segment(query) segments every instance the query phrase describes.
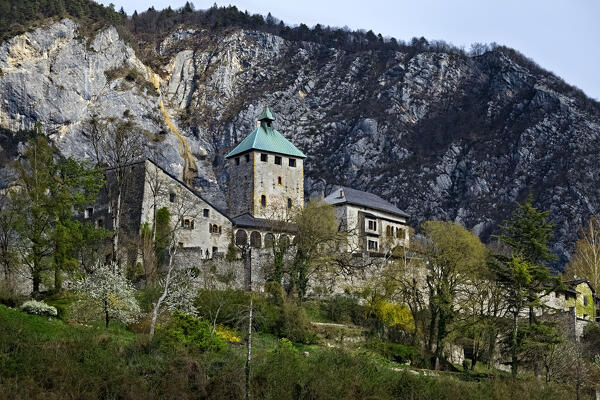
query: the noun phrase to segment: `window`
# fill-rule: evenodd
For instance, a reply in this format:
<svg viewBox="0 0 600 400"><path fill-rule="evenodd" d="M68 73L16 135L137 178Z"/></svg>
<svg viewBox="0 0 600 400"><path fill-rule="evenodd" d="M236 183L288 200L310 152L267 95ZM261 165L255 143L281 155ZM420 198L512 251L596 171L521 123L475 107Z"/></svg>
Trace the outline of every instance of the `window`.
<svg viewBox="0 0 600 400"><path fill-rule="evenodd" d="M287 200L287 205L288 209L291 209L293 204L292 201L291 197L290 199L289 197Z"/></svg>
<svg viewBox="0 0 600 400"><path fill-rule="evenodd" d="M373 251L377 251L378 247L378 242L373 240L368 240L368 250Z"/></svg>
<svg viewBox="0 0 600 400"><path fill-rule="evenodd" d="M282 178L283 177L279 176L277 178L277 183L278 185L282 185Z"/></svg>
<svg viewBox="0 0 600 400"><path fill-rule="evenodd" d="M190 227L190 220L188 219L184 219L184 225L183 227L187 229L191 228Z"/></svg>
<svg viewBox="0 0 600 400"><path fill-rule="evenodd" d="M248 162L250 161L250 154L245 154L245 161Z"/></svg>
<svg viewBox="0 0 600 400"><path fill-rule="evenodd" d="M368 220L368 229L373 231L377 230L377 226L376 221L370 220Z"/></svg>
<svg viewBox="0 0 600 400"><path fill-rule="evenodd" d="M209 216L209 209L205 209L207 208L203 209L203 217L208 218Z"/></svg>
<svg viewBox="0 0 600 400"><path fill-rule="evenodd" d="M393 236L393 227L391 226L386 226L386 235L389 236Z"/></svg>
<svg viewBox="0 0 600 400"><path fill-rule="evenodd" d="M175 196L176 197L175 193L170 193L169 196L169 200L172 204L175 200Z"/></svg>
<svg viewBox="0 0 600 400"><path fill-rule="evenodd" d="M179 248L183 248L184 247L184 243L182 242L178 242L178 246Z"/></svg>
<svg viewBox="0 0 600 400"><path fill-rule="evenodd" d="M265 195L261 195L261 197L260 201L261 207L266 207L267 203L266 197Z"/></svg>
<svg viewBox="0 0 600 400"><path fill-rule="evenodd" d="M268 157L267 154L263 153L261 153L260 158L261 162L266 162L268 161Z"/></svg>
<svg viewBox="0 0 600 400"><path fill-rule="evenodd" d="M215 253L218 253L218 247L212 247L212 253L214 257Z"/></svg>
<svg viewBox="0 0 600 400"><path fill-rule="evenodd" d="M282 163L282 157L280 156L275 156L274 161L276 165L281 165Z"/></svg>
<svg viewBox="0 0 600 400"><path fill-rule="evenodd" d="M86 208L84 211L84 218L91 218L93 213L93 209L91 206L90 208Z"/></svg>
<svg viewBox="0 0 600 400"><path fill-rule="evenodd" d="M404 229L398 228L396 228L396 237L402 239L405 237L405 233Z"/></svg>
<svg viewBox="0 0 600 400"><path fill-rule="evenodd" d="M241 158L237 157L235 159L235 165L240 165L240 159Z"/></svg>
<svg viewBox="0 0 600 400"><path fill-rule="evenodd" d="M583 305L586 306L588 305L588 299L587 295L583 295Z"/></svg>
<svg viewBox="0 0 600 400"><path fill-rule="evenodd" d="M102 228L104 227L103 220L102 218L101 218L96 221L96 227L98 228Z"/></svg>
<svg viewBox="0 0 600 400"><path fill-rule="evenodd" d="M290 158L289 161L289 166L292 167L296 167L296 159Z"/></svg>

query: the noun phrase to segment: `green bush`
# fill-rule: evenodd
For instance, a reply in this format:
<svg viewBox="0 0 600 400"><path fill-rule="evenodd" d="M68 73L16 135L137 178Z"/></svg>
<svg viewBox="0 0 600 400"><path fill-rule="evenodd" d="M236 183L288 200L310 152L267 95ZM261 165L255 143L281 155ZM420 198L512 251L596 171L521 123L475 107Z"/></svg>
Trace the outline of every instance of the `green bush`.
<svg viewBox="0 0 600 400"><path fill-rule="evenodd" d="M225 341L212 332L212 326L205 320L198 318L176 311L166 325L160 329L159 343L168 347L175 347L183 345L189 348L195 348L204 351L208 350L217 351L224 351L227 347Z"/></svg>
<svg viewBox="0 0 600 400"><path fill-rule="evenodd" d="M367 344L367 348L372 350L389 360L401 363L405 363L414 359L416 354L415 348L411 346L388 342L377 340L370 340Z"/></svg>
<svg viewBox="0 0 600 400"><path fill-rule="evenodd" d="M356 300L350 297L344 296L335 296L324 302L324 305L328 318L337 323L341 323L345 324L352 323L356 325L363 325L366 319L365 315L365 307L358 304Z"/></svg>

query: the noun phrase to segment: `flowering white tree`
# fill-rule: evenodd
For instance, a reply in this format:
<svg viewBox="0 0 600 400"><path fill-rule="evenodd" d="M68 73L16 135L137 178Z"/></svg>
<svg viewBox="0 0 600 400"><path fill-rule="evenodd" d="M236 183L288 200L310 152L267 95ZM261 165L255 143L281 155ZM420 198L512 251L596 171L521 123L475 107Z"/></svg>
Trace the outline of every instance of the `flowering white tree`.
<svg viewBox="0 0 600 400"><path fill-rule="evenodd" d="M192 270L185 270L187 271L182 271L173 277L170 284L171 288L168 292L165 302L165 308L171 312L173 312L177 310L185 314L196 316L198 315L198 311L194 304L196 293L193 287L194 275Z"/></svg>
<svg viewBox="0 0 600 400"><path fill-rule="evenodd" d="M98 262L92 274L75 283L75 289L83 294L87 300L100 308L104 315L106 327L108 327L110 320L117 320L126 324L135 322L140 314L140 308L134 296L135 290L125 276L119 273L115 262L106 265Z"/></svg>

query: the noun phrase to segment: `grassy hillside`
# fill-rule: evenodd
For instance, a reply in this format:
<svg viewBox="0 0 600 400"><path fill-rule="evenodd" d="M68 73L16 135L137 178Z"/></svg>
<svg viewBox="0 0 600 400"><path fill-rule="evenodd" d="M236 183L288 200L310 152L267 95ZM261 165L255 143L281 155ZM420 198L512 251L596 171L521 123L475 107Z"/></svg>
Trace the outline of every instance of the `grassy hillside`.
<svg viewBox="0 0 600 400"><path fill-rule="evenodd" d="M244 345L230 344L225 350L201 352L185 346L162 346L160 338L152 345L145 344L145 336L118 326L105 329L100 325L78 326L69 325L60 320L31 315L0 305L0 399L118 398L123 399L150 398L244 398ZM335 349L313 346L301 348L266 334L259 334L254 341L255 353L252 366L252 387L254 398L277 399L389 399L393 398L428 399L507 399L516 398L565 400L573 397L568 388L523 380L512 381L505 378L492 378L478 381L459 374L428 377L382 362L364 351Z"/></svg>

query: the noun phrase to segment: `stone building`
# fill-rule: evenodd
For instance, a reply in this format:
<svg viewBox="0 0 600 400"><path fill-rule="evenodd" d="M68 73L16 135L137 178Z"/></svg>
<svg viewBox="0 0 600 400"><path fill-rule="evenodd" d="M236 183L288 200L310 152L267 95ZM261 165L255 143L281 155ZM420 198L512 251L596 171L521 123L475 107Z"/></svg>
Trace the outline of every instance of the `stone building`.
<svg viewBox="0 0 600 400"><path fill-rule="evenodd" d="M121 201L122 213L119 225L123 236L137 237L145 225L151 229L155 224L157 211L164 207L169 210L172 226L177 225L176 242L181 249L179 262L205 260L224 255L232 240L249 260L241 275L252 274L252 265L264 261L260 258L271 253L272 243L293 243L297 230L292 218L304 205L304 161L307 156L274 128L275 117L266 106L258 118L258 126L230 152L226 156L229 163L229 191L227 195L227 210L220 209L176 177L151 160L140 161L120 168L106 170L107 183L101 192L98 202L84 211L83 219L92 219L99 226L114 230L115 190L118 174L128 176ZM379 254L396 245L407 245L409 240L407 221L408 215L390 203L375 195L345 187L339 187L323 200L333 205L340 229L346 229L351 232L348 252ZM262 275L244 277L245 287L259 285L255 282ZM140 261L140 251L134 252L127 259Z"/></svg>
<svg viewBox="0 0 600 400"><path fill-rule="evenodd" d="M249 245L254 248L269 247L274 240L292 240L295 228L291 222L294 212L304 206L304 182L303 163L306 156L273 127L274 117L269 108L266 107L258 118L259 125L226 156L229 161L229 180L228 208L234 227L235 241L238 246Z"/></svg>
<svg viewBox="0 0 600 400"><path fill-rule="evenodd" d="M336 187L324 200L335 207L335 213L341 228L346 230L350 233L349 238L351 250L355 251L373 253L382 253L397 246L409 246L409 232L407 221L409 215L392 204L374 194L346 187Z"/></svg>

